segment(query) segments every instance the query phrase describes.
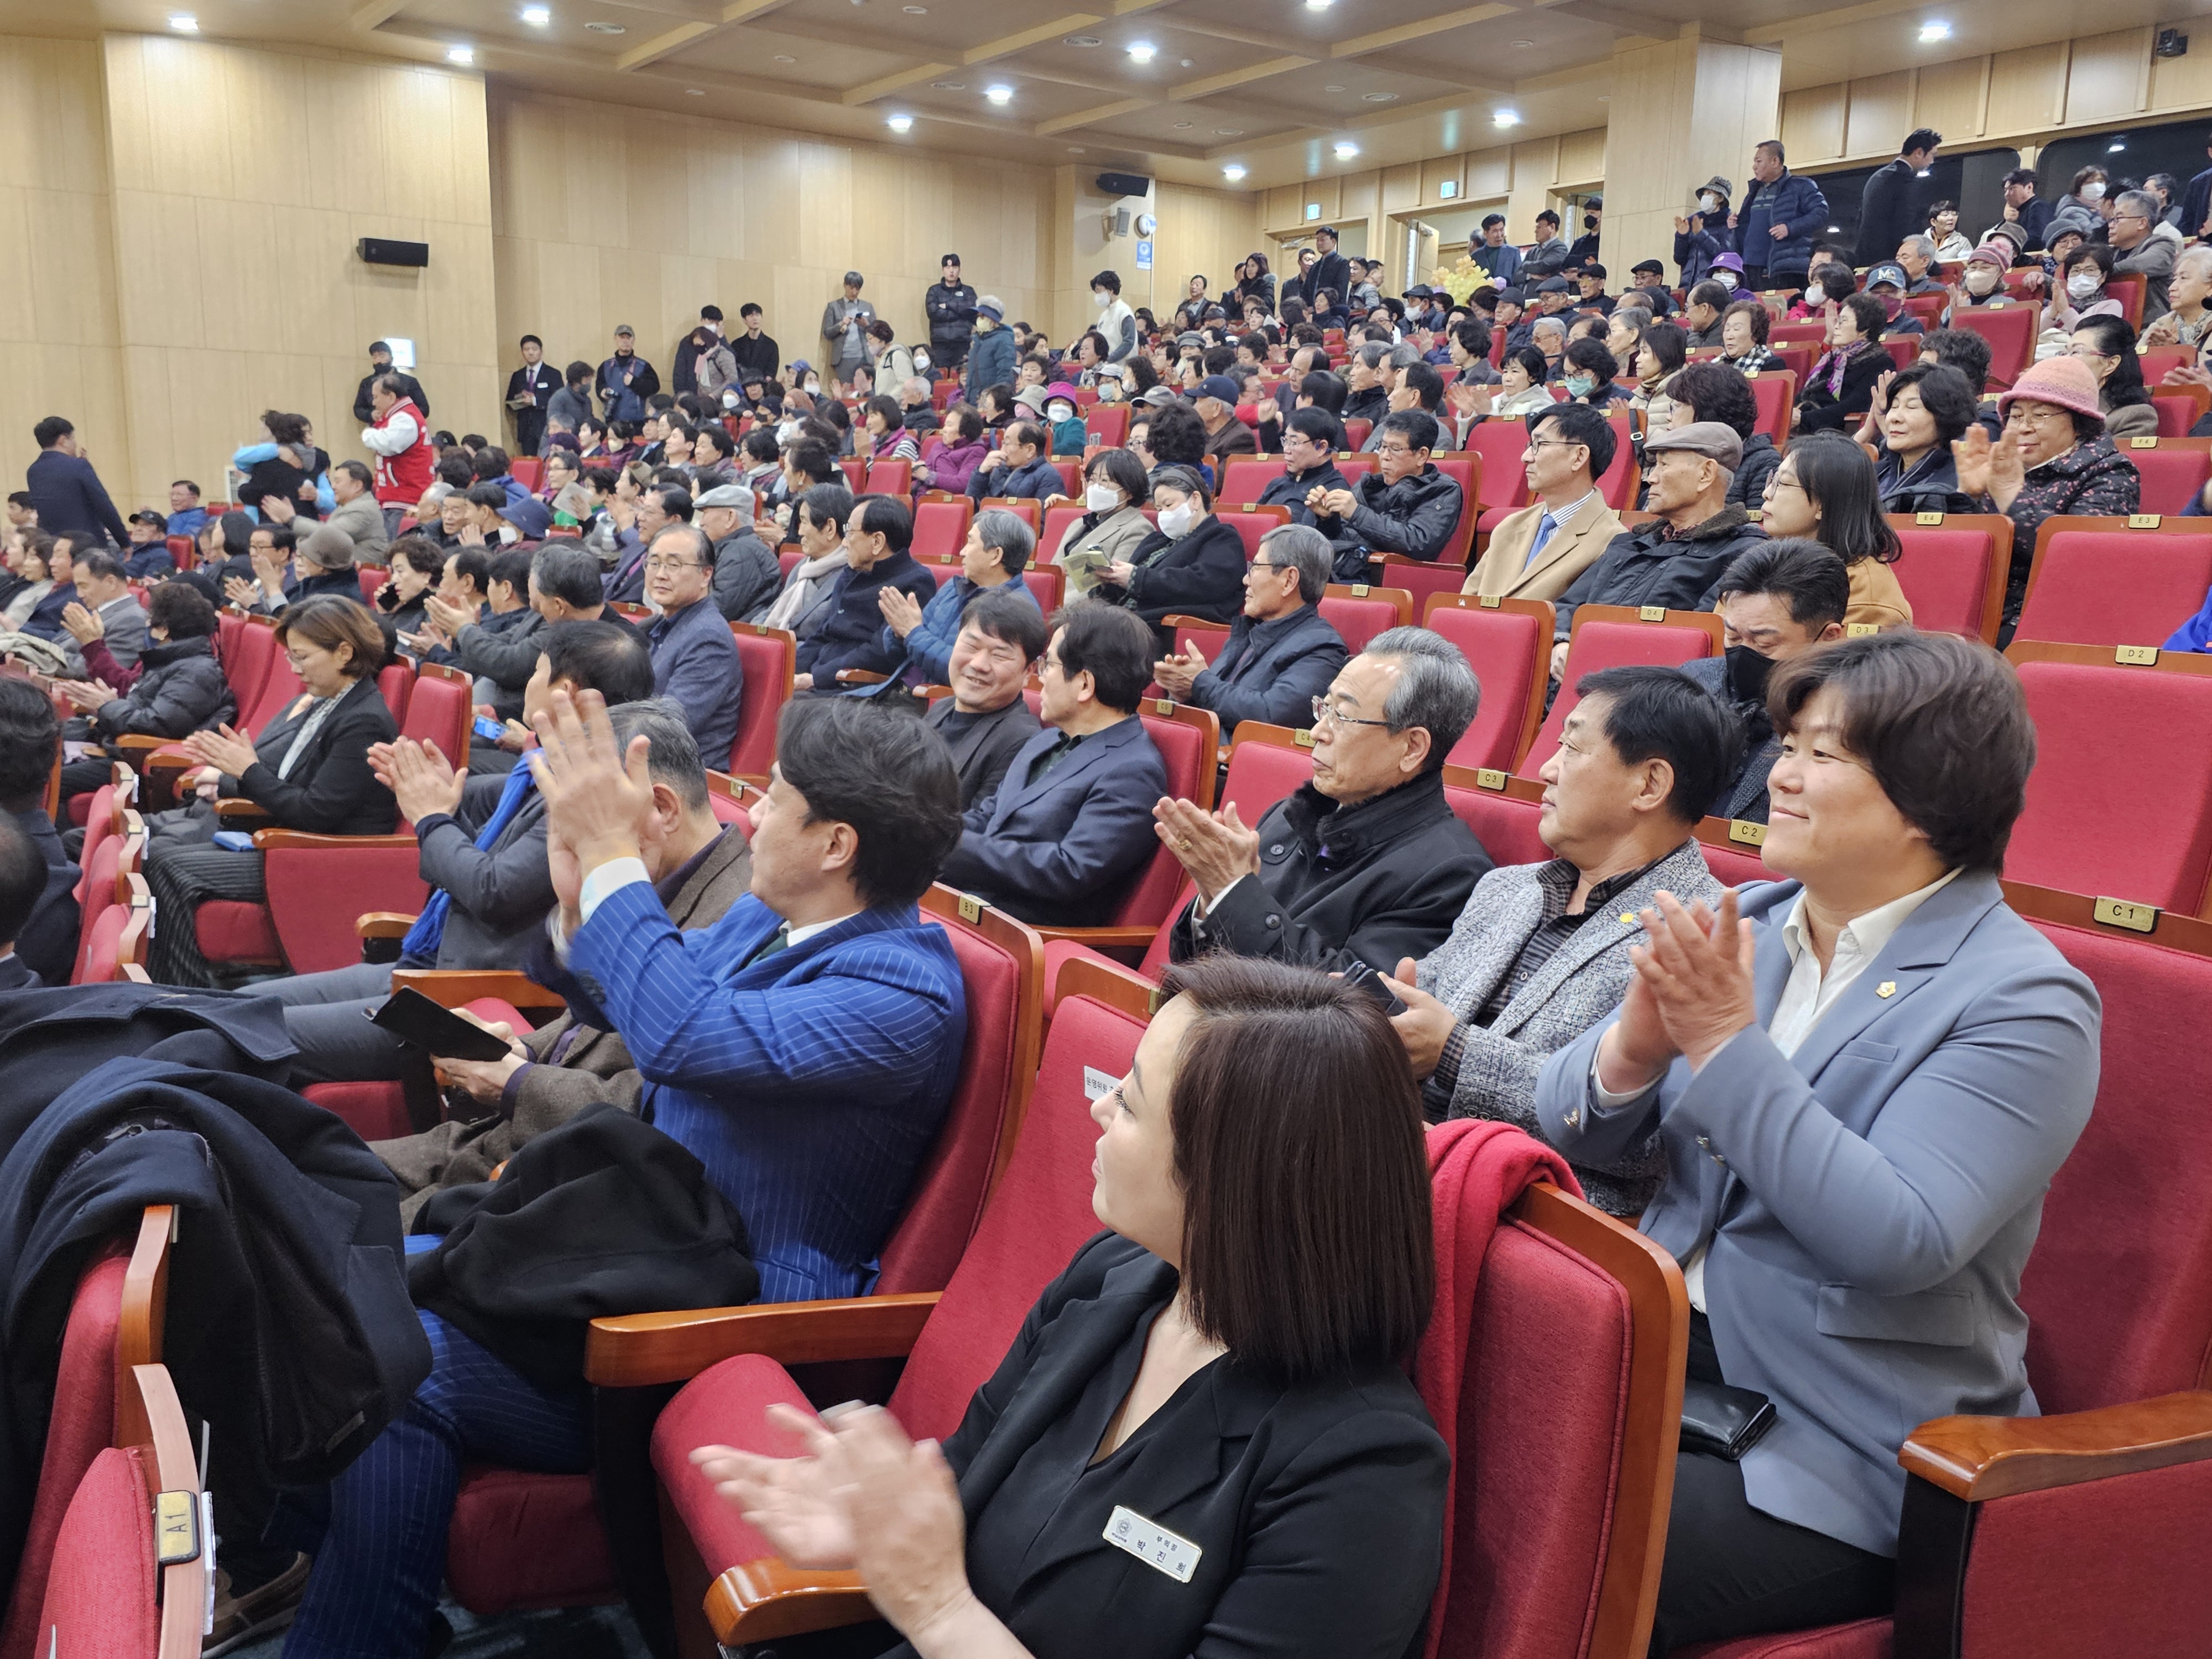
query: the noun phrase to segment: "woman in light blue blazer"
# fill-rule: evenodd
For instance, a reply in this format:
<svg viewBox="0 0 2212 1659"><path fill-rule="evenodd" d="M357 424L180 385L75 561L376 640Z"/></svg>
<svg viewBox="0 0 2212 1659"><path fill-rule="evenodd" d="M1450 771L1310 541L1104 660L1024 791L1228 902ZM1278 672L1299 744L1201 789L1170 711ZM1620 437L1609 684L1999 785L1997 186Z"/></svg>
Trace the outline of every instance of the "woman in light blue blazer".
<svg viewBox="0 0 2212 1659"><path fill-rule="evenodd" d="M2036 744L2012 669L1978 642L1907 631L1851 639L1776 667L1768 706L1781 739L1764 861L1782 879L1725 896L1717 915L1661 896L1620 1011L1546 1064L1536 1094L1542 1133L1578 1164L1623 1159L1656 1128L1668 1174L1641 1226L1683 1264L1693 1310L1688 1377L1766 1395L1776 1419L1740 1461L1686 1449L1680 1461L1653 1650L1887 1613L1905 1480L1896 1453L1920 1422L1951 1413L2035 1414L2018 1291L2049 1183L2086 1124L2098 1082L2100 1007L2089 981L2003 902L1998 877Z"/></svg>

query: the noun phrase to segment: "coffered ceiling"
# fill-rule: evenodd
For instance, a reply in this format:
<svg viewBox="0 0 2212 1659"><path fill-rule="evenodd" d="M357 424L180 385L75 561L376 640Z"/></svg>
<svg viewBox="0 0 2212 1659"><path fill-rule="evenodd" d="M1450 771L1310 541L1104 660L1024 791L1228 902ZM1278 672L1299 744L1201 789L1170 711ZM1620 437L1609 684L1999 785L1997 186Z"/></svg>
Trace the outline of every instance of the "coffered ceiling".
<svg viewBox="0 0 2212 1659"><path fill-rule="evenodd" d="M0 29L38 34L167 29L182 14L206 37L294 41L438 62L459 53L491 78L583 100L1030 161L1151 172L1186 183L1255 188L1604 125L1613 54L1620 46L1673 36L1686 27L1782 51L1785 86L1807 85L2087 32L2075 0L1873 0L1839 7L1820 0L1051 0L1024 9L986 0L86 0L64 14L45 0L0 0ZM2094 26L2100 32L2212 10L2212 0L2104 0ZM1928 22L1951 26L1951 39L1923 41Z"/></svg>

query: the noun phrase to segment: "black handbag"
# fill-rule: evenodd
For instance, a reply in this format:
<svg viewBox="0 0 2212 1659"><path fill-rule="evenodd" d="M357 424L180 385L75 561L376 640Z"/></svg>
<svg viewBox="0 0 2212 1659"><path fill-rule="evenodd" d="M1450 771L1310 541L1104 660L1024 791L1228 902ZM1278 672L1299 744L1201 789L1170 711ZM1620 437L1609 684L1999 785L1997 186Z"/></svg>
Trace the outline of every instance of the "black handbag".
<svg viewBox="0 0 2212 1659"><path fill-rule="evenodd" d="M1759 1391L1692 1379L1686 1382L1682 1405L1680 1449L1716 1455L1733 1462L1739 1461L1772 1426L1778 1417L1771 1400Z"/></svg>

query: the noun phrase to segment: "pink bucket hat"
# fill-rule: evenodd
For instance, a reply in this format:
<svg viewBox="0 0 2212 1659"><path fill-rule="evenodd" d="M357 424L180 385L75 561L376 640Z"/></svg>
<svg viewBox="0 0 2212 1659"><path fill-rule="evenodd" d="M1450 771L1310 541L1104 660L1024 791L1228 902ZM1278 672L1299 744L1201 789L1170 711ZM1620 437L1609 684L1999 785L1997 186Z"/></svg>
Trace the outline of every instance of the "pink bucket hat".
<svg viewBox="0 0 2212 1659"><path fill-rule="evenodd" d="M2016 401L2031 401L2061 408L2080 415L2102 419L2103 412L2099 401L2098 385L2092 370L2076 357L2063 356L2045 359L2033 364L1999 400L1999 415L2005 416Z"/></svg>

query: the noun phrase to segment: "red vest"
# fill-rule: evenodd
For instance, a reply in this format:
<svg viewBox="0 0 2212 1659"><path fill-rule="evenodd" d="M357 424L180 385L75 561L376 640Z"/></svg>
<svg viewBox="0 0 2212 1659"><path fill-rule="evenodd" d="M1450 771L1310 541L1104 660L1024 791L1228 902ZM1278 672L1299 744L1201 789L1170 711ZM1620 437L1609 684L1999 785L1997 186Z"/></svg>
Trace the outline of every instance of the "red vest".
<svg viewBox="0 0 2212 1659"><path fill-rule="evenodd" d="M383 430L402 413L410 416L417 426L417 439L412 447L395 455L374 455L374 494L380 504L414 507L434 481L436 454L429 438L427 418L410 400L402 398L374 423L373 430Z"/></svg>

